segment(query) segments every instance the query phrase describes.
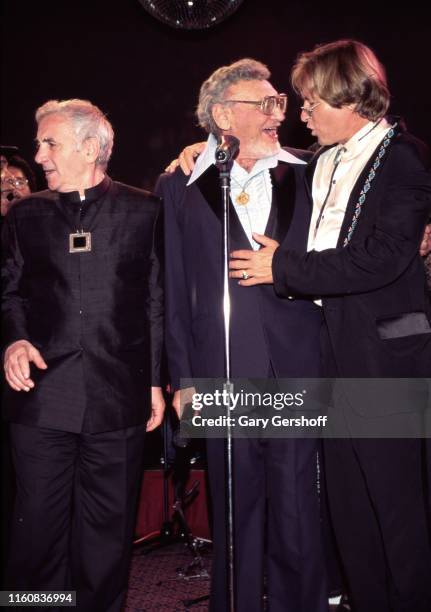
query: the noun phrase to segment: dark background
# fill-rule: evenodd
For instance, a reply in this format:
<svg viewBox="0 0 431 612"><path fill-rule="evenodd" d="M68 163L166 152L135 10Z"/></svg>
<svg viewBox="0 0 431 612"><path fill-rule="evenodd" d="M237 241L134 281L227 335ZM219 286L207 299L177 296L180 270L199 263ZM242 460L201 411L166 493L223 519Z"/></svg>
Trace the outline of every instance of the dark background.
<svg viewBox="0 0 431 612"><path fill-rule="evenodd" d="M274 87L291 95L286 123L281 132L281 143L304 148L313 143L299 120L298 103L289 85L289 70L298 52L341 37L353 37L371 46L386 66L393 97L391 111L403 115L411 132L431 144L430 80L431 32L424 2L406 2L403 12L384 7L381 2L269 0L245 0L236 13L214 28L200 31L175 30L158 22L143 9L138 0L39 0L2 0L2 98L1 143L18 145L24 157L31 158L34 152L33 141L35 133L34 110L47 99L76 97L89 99L106 112L114 127L116 139L110 171L112 177L137 186L151 187L157 175L183 146L203 138L193 114L200 84L217 67L243 57L253 57L270 65ZM40 187L45 186L39 174Z"/></svg>

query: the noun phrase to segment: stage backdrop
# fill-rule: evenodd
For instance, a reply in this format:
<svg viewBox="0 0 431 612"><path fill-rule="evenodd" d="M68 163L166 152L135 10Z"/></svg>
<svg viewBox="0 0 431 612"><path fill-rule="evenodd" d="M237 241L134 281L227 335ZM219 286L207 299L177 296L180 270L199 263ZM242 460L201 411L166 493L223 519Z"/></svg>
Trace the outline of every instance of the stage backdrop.
<svg viewBox="0 0 431 612"><path fill-rule="evenodd" d="M289 70L298 52L341 37L354 37L372 46L387 68L393 97L392 112L403 114L411 131L431 143L431 94L429 85L430 27L424 3L414 1L405 4L403 11L396 11L385 3L365 0L361 2L301 0L245 0L237 12L213 29L198 31L178 31L159 23L143 9L138 0L43 0L32 2L25 0L2 0L2 94L1 143L19 145L24 156L31 157L34 152L34 109L48 99L77 97L90 99L107 113L116 131L115 150L109 172L114 178L139 186L151 187L157 175L185 144L202 138L202 132L196 125L194 110L200 83L217 67L243 57L252 57L267 63L272 71L272 80L277 89L289 93L290 101L285 125L281 131L281 143L293 146L308 147L313 142L299 120L298 103L289 85Z"/></svg>

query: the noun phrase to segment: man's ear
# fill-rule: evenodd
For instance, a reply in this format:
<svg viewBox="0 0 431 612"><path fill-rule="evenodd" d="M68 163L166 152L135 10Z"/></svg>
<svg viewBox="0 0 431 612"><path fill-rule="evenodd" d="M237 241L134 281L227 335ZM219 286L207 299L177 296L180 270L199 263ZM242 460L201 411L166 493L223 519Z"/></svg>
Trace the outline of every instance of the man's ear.
<svg viewBox="0 0 431 612"><path fill-rule="evenodd" d="M212 117L219 129L224 130L229 130L231 126L231 110L228 106L217 103L212 107Z"/></svg>
<svg viewBox="0 0 431 612"><path fill-rule="evenodd" d="M83 148L86 158L89 163L95 163L100 153L100 145L98 139L95 137L90 137L85 140L83 144Z"/></svg>

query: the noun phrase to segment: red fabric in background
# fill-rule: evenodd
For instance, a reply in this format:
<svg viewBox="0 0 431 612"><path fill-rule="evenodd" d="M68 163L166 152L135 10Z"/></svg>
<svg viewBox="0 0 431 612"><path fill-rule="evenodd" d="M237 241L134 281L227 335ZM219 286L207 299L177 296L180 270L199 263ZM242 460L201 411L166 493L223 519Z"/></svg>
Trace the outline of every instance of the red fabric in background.
<svg viewBox="0 0 431 612"><path fill-rule="evenodd" d="M143 538L160 531L164 519L163 512L163 469L145 470L141 489L135 533L135 539ZM187 508L185 512L186 521L194 536L210 539L206 490L205 474L204 470L191 470L187 483L186 490L191 488L195 481L199 481L199 493ZM169 514L168 520L172 520L174 496L171 478L169 479L168 488Z"/></svg>

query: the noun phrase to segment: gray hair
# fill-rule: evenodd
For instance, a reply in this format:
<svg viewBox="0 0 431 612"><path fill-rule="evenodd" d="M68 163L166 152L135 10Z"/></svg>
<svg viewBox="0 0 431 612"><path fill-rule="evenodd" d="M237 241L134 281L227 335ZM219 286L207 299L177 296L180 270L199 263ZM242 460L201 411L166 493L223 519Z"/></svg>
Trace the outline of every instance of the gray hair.
<svg viewBox="0 0 431 612"><path fill-rule="evenodd" d="M38 125L44 117L53 114L60 114L72 122L74 131L80 146L88 138L96 138L99 143L100 149L96 164L100 166L105 170L111 155L113 146L114 134L112 126L103 113L99 108L87 100L74 99L60 101L56 100L52 100L48 101L37 109L35 116Z"/></svg>
<svg viewBox="0 0 431 612"><path fill-rule="evenodd" d="M201 86L196 113L200 126L210 133L218 135L222 132L213 119L212 112L213 106L224 101L224 96L227 89L232 85L240 81L259 80L268 80L271 74L267 66L260 62L249 58L245 58L237 61L227 66L220 67L214 72L210 76Z"/></svg>

